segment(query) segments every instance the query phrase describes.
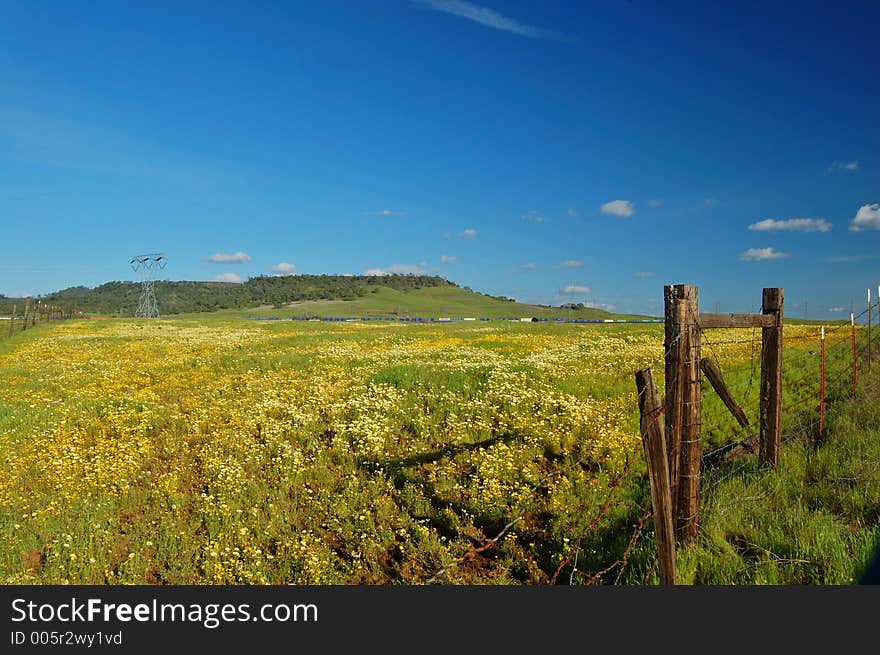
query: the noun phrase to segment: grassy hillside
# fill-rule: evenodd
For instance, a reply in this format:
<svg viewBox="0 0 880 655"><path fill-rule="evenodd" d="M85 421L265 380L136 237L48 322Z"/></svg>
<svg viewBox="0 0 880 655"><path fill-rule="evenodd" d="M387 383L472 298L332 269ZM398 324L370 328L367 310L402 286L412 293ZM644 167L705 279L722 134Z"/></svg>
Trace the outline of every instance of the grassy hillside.
<svg viewBox="0 0 880 655"><path fill-rule="evenodd" d="M600 310L584 308L576 309L520 304L506 298L491 296L460 287L440 277L403 275L371 276L297 275L293 276L267 276L252 278L243 283L194 282L190 281L156 281L156 293L160 314L164 316L213 312L233 316L320 317L379 316L466 317L564 317L588 319L625 318ZM126 317L134 315L141 289L140 285L132 282L110 282L94 288L74 287L40 297L41 302L77 309L91 315ZM14 303L21 314L26 299L0 297L0 314L10 315Z"/></svg>
<svg viewBox="0 0 880 655"><path fill-rule="evenodd" d="M393 316L498 318L503 317L561 317L601 319L625 317L596 309L563 309L512 302L484 295L450 285L408 290L401 290L379 286L371 294L351 300L292 302L280 308L267 307L241 312L249 316L264 317L336 317Z"/></svg>
<svg viewBox="0 0 880 655"><path fill-rule="evenodd" d="M436 276L398 275L378 276L292 275L253 277L242 283L182 281L156 281L156 292L160 314L164 316L217 312L221 315L289 318L302 317L356 317L367 316L504 318L521 317L592 319L643 319L647 316L615 314L599 309L536 305L517 303L507 298L480 293ZM114 281L95 287L72 287L36 298L44 303L75 309L90 315L117 317L133 317L141 291L139 283ZM20 316L28 299L0 296L0 315L10 315L14 303ZM793 317L786 317L787 324L834 324L842 321L806 321Z"/></svg>
<svg viewBox="0 0 880 655"><path fill-rule="evenodd" d="M243 283L230 283L183 281L156 281L155 287L160 313L164 315L257 307L262 305L281 306L294 301L325 300L351 300L367 296L381 287L404 291L429 287L452 287L452 283L440 277L399 275L384 276L296 275L292 276L262 276L251 278ZM76 308L88 314L125 317L134 315L141 289L138 283L113 281L94 288L74 287L39 297L44 303ZM25 300L0 297L0 313L8 314L13 303L18 304L20 312Z"/></svg>

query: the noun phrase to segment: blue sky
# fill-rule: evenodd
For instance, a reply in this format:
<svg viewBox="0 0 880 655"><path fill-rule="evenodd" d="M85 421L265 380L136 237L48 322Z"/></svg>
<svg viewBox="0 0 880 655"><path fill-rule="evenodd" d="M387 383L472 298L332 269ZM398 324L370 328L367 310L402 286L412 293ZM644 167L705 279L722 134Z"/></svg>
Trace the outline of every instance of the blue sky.
<svg viewBox="0 0 880 655"><path fill-rule="evenodd" d="M759 304L762 286L783 286L788 314L838 317L880 282L880 67L876 36L880 3L708 3L385 0L365 2L57 3L3 1L0 33L0 294L32 294L135 277L127 262L135 253L161 251L170 257L164 276L170 279L239 279L276 272L361 274L367 271L428 271L484 292L544 303L583 302L624 311L658 312L664 283L698 283L704 310L749 311Z"/></svg>

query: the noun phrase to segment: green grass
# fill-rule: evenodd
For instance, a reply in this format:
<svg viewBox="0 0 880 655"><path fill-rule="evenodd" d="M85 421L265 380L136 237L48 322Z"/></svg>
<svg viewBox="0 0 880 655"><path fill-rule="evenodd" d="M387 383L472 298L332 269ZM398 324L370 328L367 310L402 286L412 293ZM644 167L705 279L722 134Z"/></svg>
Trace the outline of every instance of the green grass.
<svg viewBox="0 0 880 655"><path fill-rule="evenodd" d="M785 445L780 466L772 471L763 471L750 464L718 485L708 498L704 509L701 536L693 547L681 549L679 556L680 582L707 584L850 584L857 580L880 536L880 406L880 394L875 387L856 401L845 403L830 417L828 435L824 440L804 439Z"/></svg>
<svg viewBox="0 0 880 655"><path fill-rule="evenodd" d="M593 319L647 318L635 315L612 314L603 310L586 308L579 310L545 307L501 300L453 286L431 287L403 291L377 285L374 292L353 300L308 301L293 303L281 308L271 307L217 312L217 316L336 317L387 316L454 317L492 318L507 317L553 317Z"/></svg>
<svg viewBox="0 0 880 655"><path fill-rule="evenodd" d="M753 457L730 463L704 477L700 534L695 543L677 547L678 584L735 585L800 585L804 584L845 585L857 583L880 542L880 421L880 391L875 380L867 391L862 386L856 399L839 402L830 414L825 438L819 439L815 430L784 444L779 467L767 470L758 467ZM654 539L647 539L636 549L623 583L657 582L656 571L652 572ZM616 539L620 544L621 534L613 531L596 536L596 543L606 547ZM632 511L626 518L628 528L634 518Z"/></svg>

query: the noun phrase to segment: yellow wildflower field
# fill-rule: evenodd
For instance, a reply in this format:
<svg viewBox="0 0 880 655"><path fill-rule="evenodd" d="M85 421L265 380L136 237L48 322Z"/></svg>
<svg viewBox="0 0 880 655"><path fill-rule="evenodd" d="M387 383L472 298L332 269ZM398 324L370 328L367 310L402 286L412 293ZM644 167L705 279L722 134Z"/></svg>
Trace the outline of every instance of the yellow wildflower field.
<svg viewBox="0 0 880 655"><path fill-rule="evenodd" d="M650 364L662 379L662 326L517 324L431 325L362 323L254 322L205 318L150 321L118 320L72 321L39 327L7 341L0 352L0 580L5 583L144 584L421 583L516 520L489 557L447 569L443 581L490 583L546 582L573 537L591 517L607 492L608 482L627 467L639 471L642 458L632 371ZM627 521L645 490L638 475L621 492L620 510L607 521ZM724 362L754 362L754 344L733 339L715 350ZM607 554L586 552L582 562L599 564ZM811 335L816 328L786 329ZM724 330L712 335L724 343Z"/></svg>

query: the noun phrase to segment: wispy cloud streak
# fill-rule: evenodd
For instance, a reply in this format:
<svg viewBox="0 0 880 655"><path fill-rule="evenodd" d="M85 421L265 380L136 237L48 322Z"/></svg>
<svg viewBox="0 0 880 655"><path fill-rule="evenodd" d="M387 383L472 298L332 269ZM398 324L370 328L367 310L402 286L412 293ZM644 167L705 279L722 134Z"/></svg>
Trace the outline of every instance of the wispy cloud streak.
<svg viewBox="0 0 880 655"><path fill-rule="evenodd" d="M492 9L461 0L413 0L416 4L429 9L463 18L493 29L503 31L530 38L541 38L551 36L552 32L529 25L503 15Z"/></svg>

